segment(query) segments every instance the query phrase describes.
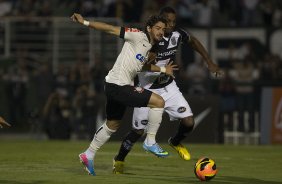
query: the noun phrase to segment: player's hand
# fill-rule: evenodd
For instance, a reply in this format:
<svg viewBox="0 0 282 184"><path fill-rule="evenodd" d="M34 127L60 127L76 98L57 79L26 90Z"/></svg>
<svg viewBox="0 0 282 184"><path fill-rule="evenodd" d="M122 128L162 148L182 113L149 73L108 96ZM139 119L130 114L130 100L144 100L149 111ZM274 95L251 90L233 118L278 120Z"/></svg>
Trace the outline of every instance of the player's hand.
<svg viewBox="0 0 282 184"><path fill-rule="evenodd" d="M6 126L10 127L11 125L5 121L1 116L0 119L0 128L4 128L2 127Z"/></svg>
<svg viewBox="0 0 282 184"><path fill-rule="evenodd" d="M72 21L77 22L81 24L83 24L84 20L84 19L80 14L76 13L74 13L71 17Z"/></svg>
<svg viewBox="0 0 282 184"><path fill-rule="evenodd" d="M211 73L213 73L216 78L222 78L220 77L224 76L224 71L223 71L215 64L211 64L208 66L208 70L209 69Z"/></svg>
<svg viewBox="0 0 282 184"><path fill-rule="evenodd" d="M174 73L174 71L179 70L178 65L173 64L173 61L171 61L166 65L165 69L166 67L166 74L171 76L171 77L175 78Z"/></svg>

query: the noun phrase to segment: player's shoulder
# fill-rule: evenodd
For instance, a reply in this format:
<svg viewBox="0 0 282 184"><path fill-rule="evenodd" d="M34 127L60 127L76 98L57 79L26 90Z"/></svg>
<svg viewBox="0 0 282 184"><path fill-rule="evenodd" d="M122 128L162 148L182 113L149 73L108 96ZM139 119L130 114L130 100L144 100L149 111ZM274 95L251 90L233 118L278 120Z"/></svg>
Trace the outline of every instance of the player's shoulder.
<svg viewBox="0 0 282 184"><path fill-rule="evenodd" d="M125 27L125 32L143 32L141 30L137 28Z"/></svg>
<svg viewBox="0 0 282 184"><path fill-rule="evenodd" d="M175 31L182 35L183 37L183 35L187 36L191 35L184 29L179 27L176 27L174 31Z"/></svg>
<svg viewBox="0 0 282 184"><path fill-rule="evenodd" d="M144 31L138 28L126 27L125 28L125 33L127 33L133 35L137 37L145 37L146 35Z"/></svg>

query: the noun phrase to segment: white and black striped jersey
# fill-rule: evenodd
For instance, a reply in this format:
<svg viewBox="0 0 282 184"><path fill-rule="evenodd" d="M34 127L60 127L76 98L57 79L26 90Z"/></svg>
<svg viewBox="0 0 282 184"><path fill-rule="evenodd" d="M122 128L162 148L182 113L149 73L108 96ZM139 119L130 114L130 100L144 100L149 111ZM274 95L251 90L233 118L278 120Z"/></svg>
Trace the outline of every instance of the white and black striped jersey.
<svg viewBox="0 0 282 184"><path fill-rule="evenodd" d="M106 82L116 84L121 86L126 85L133 85L135 76L136 77L137 73L141 71L144 64L147 59L149 50L153 47L150 43L149 36L145 33L137 29L133 28L123 28L122 26L121 30L120 37L125 40L123 47L112 69L111 69L106 77Z"/></svg>
<svg viewBox="0 0 282 184"><path fill-rule="evenodd" d="M162 40L158 43L154 45L151 51L156 53L156 61L157 61L156 65L162 67L162 66L166 66L169 61L175 61L176 55L177 50L180 44L184 43L188 43L190 39L190 35L188 33L181 29L177 28L172 32L168 35L164 36ZM162 73L156 72L143 72L138 74L139 84L143 87L153 89L162 88L166 86L172 82L173 78L169 76Z"/></svg>

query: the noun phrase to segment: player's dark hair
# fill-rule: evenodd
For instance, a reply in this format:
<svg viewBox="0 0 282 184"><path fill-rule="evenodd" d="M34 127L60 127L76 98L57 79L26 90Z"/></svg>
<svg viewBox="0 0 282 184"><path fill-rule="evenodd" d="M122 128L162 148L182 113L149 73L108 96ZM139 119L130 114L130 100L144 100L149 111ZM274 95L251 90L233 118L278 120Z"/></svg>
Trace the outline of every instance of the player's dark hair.
<svg viewBox="0 0 282 184"><path fill-rule="evenodd" d="M145 32L147 32L147 27L149 26L151 29L156 23L160 22L164 22L162 23L167 24L167 20L163 17L158 15L152 15L154 16L150 16L145 25Z"/></svg>
<svg viewBox="0 0 282 184"><path fill-rule="evenodd" d="M160 13L159 11L159 15L163 16L165 13L169 13L176 14L176 11L172 8L168 6L161 8Z"/></svg>

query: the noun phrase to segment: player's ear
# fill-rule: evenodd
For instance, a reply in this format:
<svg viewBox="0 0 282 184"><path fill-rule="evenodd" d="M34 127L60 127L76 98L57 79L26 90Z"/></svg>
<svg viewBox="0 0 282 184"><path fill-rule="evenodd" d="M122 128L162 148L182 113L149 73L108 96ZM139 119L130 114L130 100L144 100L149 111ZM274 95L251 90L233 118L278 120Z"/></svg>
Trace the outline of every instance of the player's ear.
<svg viewBox="0 0 282 184"><path fill-rule="evenodd" d="M151 28L152 27L148 26L146 28L148 33L149 32L150 33L151 32Z"/></svg>

